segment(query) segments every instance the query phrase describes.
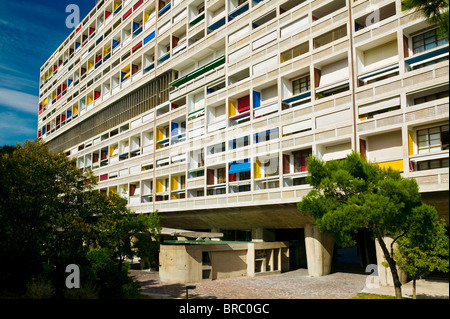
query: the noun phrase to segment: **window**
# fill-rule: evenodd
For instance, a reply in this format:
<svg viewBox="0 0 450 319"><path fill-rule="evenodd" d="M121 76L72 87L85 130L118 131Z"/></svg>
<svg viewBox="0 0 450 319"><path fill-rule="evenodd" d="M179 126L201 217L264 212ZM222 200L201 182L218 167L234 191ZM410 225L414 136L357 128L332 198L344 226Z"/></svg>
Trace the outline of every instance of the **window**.
<svg viewBox="0 0 450 319"><path fill-rule="evenodd" d="M421 104L424 103L439 99L447 97L449 97L449 92L448 90L446 91L440 92L432 94L427 95L422 97L415 98L414 101L413 105Z"/></svg>
<svg viewBox="0 0 450 319"><path fill-rule="evenodd" d="M294 173L307 171L307 159L312 153L312 149L307 149L305 150L297 151L292 153L294 158Z"/></svg>
<svg viewBox="0 0 450 319"><path fill-rule="evenodd" d="M449 149L449 125L440 126L421 130L417 130L418 146L418 153L421 154Z"/></svg>
<svg viewBox="0 0 450 319"><path fill-rule="evenodd" d="M420 53L434 48L448 43L448 40L444 37L440 37L437 33L437 29L432 30L413 37L413 48L414 54Z"/></svg>
<svg viewBox="0 0 450 319"><path fill-rule="evenodd" d="M301 93L306 92L310 90L310 76L308 75L309 76L302 77L293 81L292 82L292 87L293 95L296 95Z"/></svg>
<svg viewBox="0 0 450 319"><path fill-rule="evenodd" d="M443 159L438 159L425 161L421 161L417 163L417 169L418 171L432 169L440 168L449 167L449 159L447 158L441 158Z"/></svg>
<svg viewBox="0 0 450 319"><path fill-rule="evenodd" d="M276 139L279 137L279 129L278 128L271 130L267 130L267 131L255 134L255 143L259 143L271 140Z"/></svg>
<svg viewBox="0 0 450 319"><path fill-rule="evenodd" d="M230 146L229 144L230 149L234 149L247 146L249 145L249 136L245 136L245 137L240 138L230 141Z"/></svg>
<svg viewBox="0 0 450 319"><path fill-rule="evenodd" d="M223 168L218 168L217 171L217 184L218 184L226 183L226 169L225 167Z"/></svg>

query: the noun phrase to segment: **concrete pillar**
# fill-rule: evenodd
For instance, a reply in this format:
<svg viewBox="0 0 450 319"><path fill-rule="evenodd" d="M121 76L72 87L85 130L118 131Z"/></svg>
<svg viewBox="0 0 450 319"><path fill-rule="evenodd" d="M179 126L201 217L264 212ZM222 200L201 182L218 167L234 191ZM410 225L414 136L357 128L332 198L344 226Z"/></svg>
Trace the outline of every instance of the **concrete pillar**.
<svg viewBox="0 0 450 319"><path fill-rule="evenodd" d="M247 246L248 247L247 254L247 276L254 277L255 275L255 244L251 243L248 243Z"/></svg>
<svg viewBox="0 0 450 319"><path fill-rule="evenodd" d="M264 232L263 228L252 228L252 242L263 242L264 240Z"/></svg>
<svg viewBox="0 0 450 319"><path fill-rule="evenodd" d="M382 286L394 286L392 274L390 268L383 265L383 263L387 265L387 262L384 256L384 254L379 243L378 239L375 240L376 248L376 252L379 283ZM407 275L397 267L397 270L401 284L405 284L407 281ZM393 240L392 238L388 237L384 237L383 240L385 243L388 250L390 250L390 246ZM397 249L397 244L395 242L394 249Z"/></svg>
<svg viewBox="0 0 450 319"><path fill-rule="evenodd" d="M316 225L308 224L305 227L305 244L307 261L308 271L309 275L313 277L323 276L329 274L331 270L332 261L334 244L334 236L329 233L320 233Z"/></svg>

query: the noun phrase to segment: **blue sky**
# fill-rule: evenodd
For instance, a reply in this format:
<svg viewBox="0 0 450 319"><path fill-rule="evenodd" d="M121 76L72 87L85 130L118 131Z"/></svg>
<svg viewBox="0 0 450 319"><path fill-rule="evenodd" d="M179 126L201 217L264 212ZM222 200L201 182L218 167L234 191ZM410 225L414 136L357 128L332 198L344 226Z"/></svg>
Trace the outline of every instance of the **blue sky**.
<svg viewBox="0 0 450 319"><path fill-rule="evenodd" d="M36 137L37 125L40 68L65 39L69 36L73 29L67 28L65 22L70 13L66 13L66 7L70 4L79 5L81 21L92 9L97 1L93 0L0 0L0 132L0 145L13 145L17 142L21 144L26 140L32 140Z"/></svg>

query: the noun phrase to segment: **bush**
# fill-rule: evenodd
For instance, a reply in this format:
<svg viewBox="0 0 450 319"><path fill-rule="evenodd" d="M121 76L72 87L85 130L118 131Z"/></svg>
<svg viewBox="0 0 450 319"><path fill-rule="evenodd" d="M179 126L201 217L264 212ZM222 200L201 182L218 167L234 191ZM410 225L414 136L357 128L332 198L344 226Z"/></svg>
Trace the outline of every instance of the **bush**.
<svg viewBox="0 0 450 319"><path fill-rule="evenodd" d="M99 292L97 287L95 285L88 283L79 288L68 289L64 291L64 298L69 299L98 299Z"/></svg>
<svg viewBox="0 0 450 319"><path fill-rule="evenodd" d="M49 299L53 297L55 292L55 290L52 285L50 281L41 279L30 282L27 286L27 289L25 297L31 299Z"/></svg>

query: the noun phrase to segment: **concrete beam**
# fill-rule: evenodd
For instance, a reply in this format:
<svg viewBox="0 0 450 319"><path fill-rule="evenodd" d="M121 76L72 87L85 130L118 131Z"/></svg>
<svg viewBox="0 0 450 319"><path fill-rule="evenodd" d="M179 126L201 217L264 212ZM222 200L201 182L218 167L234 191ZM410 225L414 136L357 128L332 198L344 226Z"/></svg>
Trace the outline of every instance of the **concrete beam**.
<svg viewBox="0 0 450 319"><path fill-rule="evenodd" d="M318 229L316 225L308 224L305 227L305 242L307 262L308 272L310 276L315 277L324 276L329 274L331 270L332 259L333 255L334 241L334 236L329 233L321 233Z"/></svg>

